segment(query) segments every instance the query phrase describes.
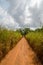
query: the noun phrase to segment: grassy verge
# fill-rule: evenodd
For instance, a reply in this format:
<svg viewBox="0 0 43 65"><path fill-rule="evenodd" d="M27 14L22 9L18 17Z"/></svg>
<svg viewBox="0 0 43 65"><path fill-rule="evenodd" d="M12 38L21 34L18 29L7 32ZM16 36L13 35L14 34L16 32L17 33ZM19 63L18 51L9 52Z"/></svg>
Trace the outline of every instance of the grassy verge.
<svg viewBox="0 0 43 65"><path fill-rule="evenodd" d="M32 31L26 34L26 38L30 44L31 47L33 48L41 62L43 63L43 32L42 31L38 32L39 31L34 31L32 32Z"/></svg>
<svg viewBox="0 0 43 65"><path fill-rule="evenodd" d="M8 30L4 29L2 29L4 30L0 29L0 62L8 52L13 48L22 37L21 33L17 31Z"/></svg>

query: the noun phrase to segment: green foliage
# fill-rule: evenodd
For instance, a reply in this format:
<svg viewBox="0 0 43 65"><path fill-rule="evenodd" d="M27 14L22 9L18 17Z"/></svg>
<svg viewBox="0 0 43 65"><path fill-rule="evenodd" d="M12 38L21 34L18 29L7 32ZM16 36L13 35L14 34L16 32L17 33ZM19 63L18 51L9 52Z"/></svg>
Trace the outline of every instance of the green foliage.
<svg viewBox="0 0 43 65"><path fill-rule="evenodd" d="M22 37L21 33L17 31L15 31L4 29L0 29L0 60L13 48Z"/></svg>
<svg viewBox="0 0 43 65"><path fill-rule="evenodd" d="M41 28L39 32L39 28L36 32L36 30L32 32L28 32L30 33L26 34L26 38L30 44L30 45L34 50L37 54L37 55L41 61L42 63L43 61L43 32Z"/></svg>
<svg viewBox="0 0 43 65"><path fill-rule="evenodd" d="M26 28L17 30L18 31L22 34L21 35L25 36L27 33L31 31L29 28Z"/></svg>
<svg viewBox="0 0 43 65"><path fill-rule="evenodd" d="M37 55L43 63L43 27L40 29L36 29L35 31L28 29L30 28L21 29L14 31L5 29L1 29L0 27L0 59L1 61L3 57L14 47L15 47L15 46L17 43L22 37L23 36L25 36L28 41L30 45L34 50L37 54Z"/></svg>
<svg viewBox="0 0 43 65"><path fill-rule="evenodd" d="M43 32L43 25L42 27L35 30L35 31L39 32Z"/></svg>

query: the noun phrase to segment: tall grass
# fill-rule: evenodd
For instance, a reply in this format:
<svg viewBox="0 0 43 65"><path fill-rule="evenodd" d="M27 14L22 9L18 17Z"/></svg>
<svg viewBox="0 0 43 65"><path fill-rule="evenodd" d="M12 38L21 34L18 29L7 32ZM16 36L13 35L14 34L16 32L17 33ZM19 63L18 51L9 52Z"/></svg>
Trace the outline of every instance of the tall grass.
<svg viewBox="0 0 43 65"><path fill-rule="evenodd" d="M29 32L30 33L26 34L26 38L28 41L30 45L34 50L36 53L38 57L41 61L43 64L43 32L41 31L34 31L32 32L33 31Z"/></svg>
<svg viewBox="0 0 43 65"><path fill-rule="evenodd" d="M17 31L15 31L4 29L0 29L0 62L8 52L13 48L22 37L21 33Z"/></svg>

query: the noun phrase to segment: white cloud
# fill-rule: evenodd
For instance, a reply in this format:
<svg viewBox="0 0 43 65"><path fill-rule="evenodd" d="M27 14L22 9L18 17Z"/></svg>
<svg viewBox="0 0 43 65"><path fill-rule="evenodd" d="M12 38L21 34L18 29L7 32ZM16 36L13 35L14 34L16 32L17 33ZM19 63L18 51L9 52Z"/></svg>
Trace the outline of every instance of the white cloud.
<svg viewBox="0 0 43 65"><path fill-rule="evenodd" d="M13 28L14 29L15 27L30 27L30 26L33 28L34 27L35 28L35 27L37 28L37 27L40 27L40 21L41 21L41 25L43 25L43 1L42 0L6 0L6 2L8 2L9 3L9 6L7 7L7 10L6 7L3 9L3 7L0 7L0 11L1 13L0 13L0 20L1 22L0 23L2 26L5 26L10 28ZM6 9L7 11L3 10ZM4 3L3 3L4 6ZM8 14L8 13L10 13ZM3 21L5 21L3 22ZM15 21L17 21L15 22ZM2 0L3 1L3 0ZM5 0L4 1L5 1ZM1 5L2 6L2 5ZM7 11L8 11L8 12Z"/></svg>
<svg viewBox="0 0 43 65"><path fill-rule="evenodd" d="M12 17L12 16L7 13L7 11L5 11L1 6L0 9L0 24L3 28L3 26L7 28L12 28L13 29L18 27L18 25Z"/></svg>
<svg viewBox="0 0 43 65"><path fill-rule="evenodd" d="M10 9L8 9L8 11L14 18L19 25L20 27L24 27L28 26L29 28L29 26L33 27L37 27L40 26L40 20L39 22L40 12L38 10L40 7L40 3L41 5L42 0L15 0L17 1L13 0L7 0L9 1L11 5ZM33 11L30 11L30 7L32 10ZM11 11L10 12L10 10L11 10Z"/></svg>
<svg viewBox="0 0 43 65"><path fill-rule="evenodd" d="M30 17L32 14L30 13L28 5L25 7L24 15L25 17L24 23L25 21L25 26L27 24L31 24L32 20Z"/></svg>
<svg viewBox="0 0 43 65"><path fill-rule="evenodd" d="M37 4L37 7L39 7L42 0L31 0L30 6L33 7Z"/></svg>

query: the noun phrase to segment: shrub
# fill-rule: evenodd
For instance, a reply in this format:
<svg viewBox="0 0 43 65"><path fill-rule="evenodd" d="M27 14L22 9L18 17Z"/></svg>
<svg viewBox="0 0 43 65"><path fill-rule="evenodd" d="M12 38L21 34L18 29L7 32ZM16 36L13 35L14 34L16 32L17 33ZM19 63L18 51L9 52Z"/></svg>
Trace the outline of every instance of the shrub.
<svg viewBox="0 0 43 65"><path fill-rule="evenodd" d="M15 31L4 29L0 29L0 61L3 57L4 58L5 55L13 48L22 37L21 33L17 31Z"/></svg>
<svg viewBox="0 0 43 65"><path fill-rule="evenodd" d="M38 57L41 61L42 63L43 61L43 32L42 31L38 32L39 31L33 31L35 32L30 32L26 35L26 39L27 39L30 45L34 50L36 53Z"/></svg>

